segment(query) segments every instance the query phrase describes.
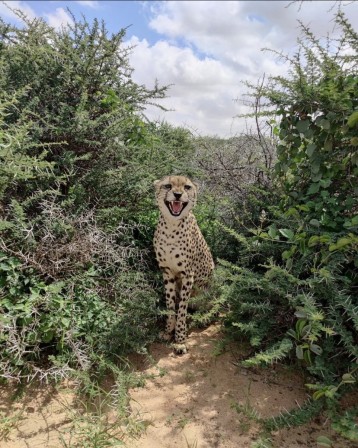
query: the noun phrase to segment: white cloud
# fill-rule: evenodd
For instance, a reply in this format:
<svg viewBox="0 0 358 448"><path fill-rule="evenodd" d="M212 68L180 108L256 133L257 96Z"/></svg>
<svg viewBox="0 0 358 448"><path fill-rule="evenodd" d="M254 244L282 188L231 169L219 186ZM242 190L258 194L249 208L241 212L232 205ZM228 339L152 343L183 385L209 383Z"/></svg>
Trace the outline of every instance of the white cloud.
<svg viewBox="0 0 358 448"><path fill-rule="evenodd" d="M147 113L151 119L165 119L178 126L186 126L205 134L219 133L223 135L229 135L233 116L238 113L238 109L233 100L240 88L239 81L234 70L217 60L207 57L199 59L190 48L180 48L165 41L160 41L151 47L145 39L141 41L133 37L129 44L135 46L130 59L131 64L134 68L133 79L138 83L152 87L155 79L159 79L161 85L174 84L169 88L168 98L159 102L163 106L174 111L163 114L157 108L148 108Z"/></svg>
<svg viewBox="0 0 358 448"><path fill-rule="evenodd" d="M0 3L0 15L3 17L21 22L21 19L16 15L15 10L20 10L28 19L33 19L39 16L34 11L28 3L23 1L5 1ZM42 14L50 26L52 26L57 29L59 29L62 27L73 23L71 16L67 13L65 9L61 7L56 8L54 12ZM97 3L95 2L87 2L90 3Z"/></svg>
<svg viewBox="0 0 358 448"><path fill-rule="evenodd" d="M136 46L131 60L136 64L138 68L142 65L146 69L137 75L144 80L147 76L149 70L152 73L161 73L164 83L175 83L180 81L183 86L189 87L194 86L201 90L207 91L208 87L215 85L222 85L231 83L233 73L230 68L226 68L218 61L212 58L206 57L203 59L199 59L190 48L181 48L164 41L159 41L151 47L146 40L139 41L138 38L134 38L130 41L130 45Z"/></svg>
<svg viewBox="0 0 358 448"><path fill-rule="evenodd" d="M131 40L137 45L131 57L131 63L135 69L134 78L137 82L151 86L157 78L161 84L173 84L168 93L170 97L161 103L176 110L165 115L167 120L178 125L185 124L204 133L227 135L245 128L245 120L236 120L233 126L233 117L247 110L241 103L232 101L245 92L245 88L241 82L246 80L255 83L263 74L270 75L284 74L288 69L272 53L260 51L264 47L293 54L297 48L297 38L299 34L299 26L297 19L310 26L317 37L324 37L328 31L333 31L333 12L328 10L337 2L304 2L300 9L297 4L287 7L289 2L265 1L162 1L147 3L152 15L150 27L163 36L161 41L149 46L148 41ZM347 1L346 12L352 24L358 22L358 9ZM151 117L159 114L151 109L149 113Z"/></svg>
<svg viewBox="0 0 358 448"><path fill-rule="evenodd" d="M252 73L257 72L261 63L260 50L265 47L286 51L291 51L295 47L299 30L298 19L311 26L315 34L320 37L333 30L333 15L326 12L337 2L304 2L300 10L294 5L288 7L288 2L266 1L201 1L197 2L185 1L170 1L168 2L155 2L152 7L153 17L149 25L157 32L172 39L180 39L189 44L195 46L198 50L238 67L243 66ZM347 5L347 12L352 23L358 23L358 8L354 5Z"/></svg>
<svg viewBox="0 0 358 448"><path fill-rule="evenodd" d="M24 14L30 19L34 19L36 16L35 12L32 9L26 2L22 1L3 1L5 2L0 2L0 15L5 18L14 19L18 21L22 20L16 15L15 10L19 10Z"/></svg>
<svg viewBox="0 0 358 448"><path fill-rule="evenodd" d="M95 9L97 9L99 7L99 3L98 1L84 0L79 0L75 2L83 6L89 7Z"/></svg>
<svg viewBox="0 0 358 448"><path fill-rule="evenodd" d="M56 29L60 29L65 26L69 24L73 24L73 21L70 15L62 8L56 8L55 12L51 13L44 13L44 17L45 17L49 25L55 28Z"/></svg>

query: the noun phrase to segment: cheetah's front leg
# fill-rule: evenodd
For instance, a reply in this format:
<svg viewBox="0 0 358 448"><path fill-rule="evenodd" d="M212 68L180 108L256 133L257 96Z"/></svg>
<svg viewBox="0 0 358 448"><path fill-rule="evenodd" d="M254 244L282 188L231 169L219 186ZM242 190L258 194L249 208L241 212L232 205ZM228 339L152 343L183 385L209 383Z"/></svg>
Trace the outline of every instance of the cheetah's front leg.
<svg viewBox="0 0 358 448"><path fill-rule="evenodd" d="M160 334L160 337L168 342L171 339L173 330L175 329L176 321L175 309L176 289L176 282L175 277L170 271L166 269L163 273L164 284L165 290L166 306L168 313L167 321L166 322L165 331Z"/></svg>
<svg viewBox="0 0 358 448"><path fill-rule="evenodd" d="M181 354L187 353L187 348L185 344L187 332L187 327L186 323L188 303L193 285L194 281L193 275L192 275L182 277L181 288L179 294L179 303L175 328L175 344L174 346L176 353Z"/></svg>

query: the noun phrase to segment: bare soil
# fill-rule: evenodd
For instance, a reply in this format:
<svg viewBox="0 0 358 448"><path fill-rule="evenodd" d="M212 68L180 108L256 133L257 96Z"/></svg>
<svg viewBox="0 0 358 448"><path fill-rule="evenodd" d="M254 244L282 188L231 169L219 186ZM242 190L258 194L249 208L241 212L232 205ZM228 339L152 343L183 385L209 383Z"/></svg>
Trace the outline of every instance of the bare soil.
<svg viewBox="0 0 358 448"><path fill-rule="evenodd" d="M153 344L150 348L150 356L132 356L134 369L147 377L144 387L138 387L130 390L130 406L134 422L141 422L138 427L146 429L135 439L126 436L110 410L105 417L107 424L112 422L112 426L103 427L106 437L116 436L125 441L126 448L249 448L262 437L262 429L252 416L271 417L301 405L308 397L304 384L304 379L300 374L282 366L278 366L254 371L238 367L238 361L244 354L237 348L220 353L221 334L219 326L213 325L206 329L192 331L188 340L189 351L187 355L176 356L170 347L164 344ZM42 385L33 386L14 401L14 389L8 386L0 388L0 448L24 448L95 447L110 446L103 444L91 444L94 439L88 436L86 443L78 444L78 439L89 426L78 425L78 416L84 416L83 403L79 403L73 387L65 383L59 388ZM357 446L339 438L330 428L329 422L320 417L305 426L277 430L271 436L272 446L276 448L317 448L317 436L327 435L334 443L334 448L348 448Z"/></svg>
<svg viewBox="0 0 358 448"><path fill-rule="evenodd" d="M130 391L132 410L140 415L148 424L147 430L139 440L127 446L131 448L248 448L262 436L262 427L249 415L256 414L265 418L274 416L303 404L308 399L303 376L282 366L274 366L269 369L253 371L238 367L238 361L244 355L237 348L218 355L221 336L219 326L213 325L206 329L193 331L188 339L189 353L182 356L174 355L171 348L161 344L151 346L152 366L143 358L141 364L137 358L137 368L144 370L149 377L144 388L137 388ZM314 422L297 428L281 429L274 432L271 437L272 445L276 448L317 447L316 439L321 435L329 436L334 443L334 448L348 448L347 440L339 440L330 428L329 423L317 418ZM243 406L247 411L240 412Z"/></svg>

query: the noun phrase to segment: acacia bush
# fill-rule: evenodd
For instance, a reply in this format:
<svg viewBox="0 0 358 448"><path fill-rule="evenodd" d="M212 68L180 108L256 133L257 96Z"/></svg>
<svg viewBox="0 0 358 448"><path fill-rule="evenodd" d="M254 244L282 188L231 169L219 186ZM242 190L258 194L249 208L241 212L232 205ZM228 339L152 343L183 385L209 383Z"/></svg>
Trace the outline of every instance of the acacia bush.
<svg viewBox="0 0 358 448"><path fill-rule="evenodd" d="M142 112L145 105L163 96L167 88L155 86L152 90L133 82L128 59L131 49L124 45L125 30L109 35L104 25L95 20L91 25L84 19L58 32L39 19L30 20L22 16L24 27L14 27L0 21L0 303L1 315L0 364L2 378L15 378L52 375L61 376L80 370L90 372L92 367L111 363L130 351L141 351L155 336L160 290L151 249L151 244L157 213L153 203L152 180L171 172L183 172L184 161L193 151L190 134L185 130L161 123L149 123Z"/></svg>
<svg viewBox="0 0 358 448"><path fill-rule="evenodd" d="M223 300L231 308L226 318L226 325L236 336L248 338L252 347L252 355L243 362L247 366L265 365L288 357L308 370L316 382L307 386L313 390L313 399L325 397L334 401L355 384L357 378L358 338L357 290L358 244L357 186L358 164L357 153L358 105L358 90L357 63L358 35L340 11L334 19L342 34L338 40L329 39L327 45L322 44L307 27L303 25L299 51L293 58L285 57L290 67L289 75L270 78L263 87L251 86L253 99L263 96L267 109L260 112L270 118L277 140L277 162L274 167L273 190L279 198L277 205L261 203L263 211L254 224L246 222L246 229L242 232L244 226L231 230L239 245L240 253L236 262L221 261L221 275L225 280L221 288Z"/></svg>

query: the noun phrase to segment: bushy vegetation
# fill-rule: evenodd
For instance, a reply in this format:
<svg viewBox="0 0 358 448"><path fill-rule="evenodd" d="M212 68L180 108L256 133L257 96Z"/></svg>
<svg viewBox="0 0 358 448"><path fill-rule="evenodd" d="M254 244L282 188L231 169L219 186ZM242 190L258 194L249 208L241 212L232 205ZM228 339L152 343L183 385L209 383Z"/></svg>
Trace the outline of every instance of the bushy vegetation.
<svg viewBox="0 0 358 448"><path fill-rule="evenodd" d="M221 275L227 279L221 290L230 309L226 317L226 325L238 336L248 338L253 349L252 356L244 361L245 366L267 365L289 357L294 363L306 367L317 383L308 385L314 391L313 398L339 398L342 389L348 390L357 381L357 349L358 311L357 292L358 242L357 163L358 97L357 56L358 36L341 12L334 18L341 31L341 40L328 42L333 48L322 44L309 29L302 25L303 36L298 54L291 58L285 58L290 67L289 77L272 77L264 86L250 86L253 98L263 100L266 108L260 115L268 117L277 138L277 162L274 167L272 189L276 196L275 201L269 195L260 197L261 216L238 214L238 224L231 232L241 247L237 262L221 261L222 268ZM255 204L259 196L254 195Z"/></svg>
<svg viewBox="0 0 358 448"><path fill-rule="evenodd" d="M3 378L14 378L50 375L61 376L77 369L89 371L105 359L109 362L133 350L143 350L146 344L154 338L160 292L151 252L151 241L157 213L152 201L152 181L169 172L183 170L182 161L192 154L193 147L187 131L164 124L149 123L141 113L143 106L165 95L165 87L150 90L133 82L127 56L131 50L123 45L124 30L110 36L102 24L75 21L73 26L57 32L40 19L31 20L25 19L25 28L16 28L0 22L1 47L0 174L1 225L0 256L1 308L1 369Z"/></svg>
<svg viewBox="0 0 358 448"><path fill-rule="evenodd" d="M152 250L152 239L157 217L152 188L153 180L169 173L184 173L200 181L200 200L195 214L219 265L212 295L212 309L193 322L206 322L220 313L226 330L240 340L248 339L253 351L243 363L247 366L267 365L285 359L308 370L314 398L336 399L357 381L357 256L358 92L357 61L358 35L340 12L335 19L342 32L340 41L327 41L334 49L321 43L303 24L299 53L286 60L291 69L288 77L270 78L256 86L250 84L256 132L227 140L206 137L194 138L187 130L148 121L143 114L145 105L165 96L166 86L149 89L134 82L128 59L131 49L124 46L124 29L110 36L103 23L80 21L58 32L42 21L23 18L25 26L19 29L0 21L0 366L2 379L84 375L93 379L107 371L118 372L118 364L129 351L142 351L155 339L162 310L160 303L162 287Z"/></svg>

